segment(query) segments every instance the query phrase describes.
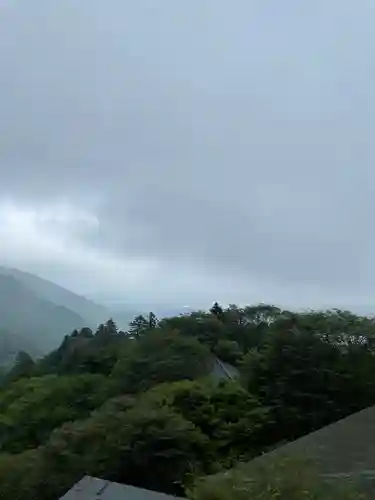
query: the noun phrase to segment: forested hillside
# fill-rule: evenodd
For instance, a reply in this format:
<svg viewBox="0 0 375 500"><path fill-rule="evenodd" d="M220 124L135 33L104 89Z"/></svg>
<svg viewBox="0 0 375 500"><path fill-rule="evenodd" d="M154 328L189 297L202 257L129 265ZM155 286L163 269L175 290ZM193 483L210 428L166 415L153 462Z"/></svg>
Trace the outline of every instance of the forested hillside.
<svg viewBox="0 0 375 500"><path fill-rule="evenodd" d="M72 311L91 324L95 325L105 320L109 314L105 307L91 301L58 285L33 274L18 269L2 267L0 265L0 275L11 276L30 290L39 298L48 301Z"/></svg>
<svg viewBox="0 0 375 500"><path fill-rule="evenodd" d="M69 333L75 328L81 328L86 325L95 327L110 316L106 308L96 304L55 284L28 273L0 266L0 367L8 366L13 360L19 350L24 350L35 356L45 353L58 346L64 335Z"/></svg>
<svg viewBox="0 0 375 500"><path fill-rule="evenodd" d="M119 331L111 319L94 331L86 327L74 331L64 339L58 348L36 362L26 352L20 353L12 370L3 376L0 394L0 474L1 498L5 500L25 499L55 500L85 474L152 489L206 500L220 498L215 493L192 488L197 478L227 469L242 460L246 461L286 441L292 440L363 408L375 404L375 320L342 311L292 313L267 305L222 308L216 302L210 312L195 312L187 315L159 320L152 314L135 318L127 332ZM214 357L238 367L239 379L218 384L211 376Z"/></svg>
<svg viewBox="0 0 375 500"><path fill-rule="evenodd" d="M28 349L28 345L33 344L37 350L46 352L58 344L62 336L76 327L80 327L84 326L85 322L81 316L65 307L39 297L29 288L14 278L15 277L0 274L0 329L11 333L10 342L14 333L17 337L19 344L24 337L25 343L22 349ZM5 357L8 353L1 353L0 356Z"/></svg>

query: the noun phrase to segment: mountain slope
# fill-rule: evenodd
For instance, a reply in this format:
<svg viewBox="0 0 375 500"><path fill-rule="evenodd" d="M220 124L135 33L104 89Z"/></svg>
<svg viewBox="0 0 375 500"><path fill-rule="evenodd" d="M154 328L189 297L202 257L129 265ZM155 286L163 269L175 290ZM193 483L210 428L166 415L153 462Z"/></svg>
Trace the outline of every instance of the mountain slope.
<svg viewBox="0 0 375 500"><path fill-rule="evenodd" d="M57 305L52 302L39 297L35 292L13 277L0 274L0 328L19 338L24 338L39 349L46 351L52 349L60 342L63 335L70 333L73 329L85 326L85 320L78 314L61 305Z"/></svg>
<svg viewBox="0 0 375 500"><path fill-rule="evenodd" d="M107 320L110 314L104 306L99 305L56 284L44 279L30 273L11 268L0 267L0 275L11 276L35 293L37 297L48 301L68 309L85 319L87 325L95 327L98 323Z"/></svg>
<svg viewBox="0 0 375 500"><path fill-rule="evenodd" d="M17 354L21 351L25 351L31 356L35 358L40 356L43 352L33 341L26 336L21 336L15 333L11 333L6 330L0 329L0 372L2 368L6 368L10 367L13 363Z"/></svg>

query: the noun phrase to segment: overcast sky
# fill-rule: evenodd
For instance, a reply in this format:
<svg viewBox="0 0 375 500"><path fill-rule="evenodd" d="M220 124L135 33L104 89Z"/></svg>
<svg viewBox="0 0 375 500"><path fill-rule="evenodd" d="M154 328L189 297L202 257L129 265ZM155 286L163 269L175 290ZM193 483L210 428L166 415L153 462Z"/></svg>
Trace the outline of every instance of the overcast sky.
<svg viewBox="0 0 375 500"><path fill-rule="evenodd" d="M295 306L375 305L375 5L373 0L317 0L306 2L299 0L190 0L105 0L0 0L0 262L42 275L81 293L108 299L131 301L154 301L207 305L213 301L249 303L263 301Z"/></svg>

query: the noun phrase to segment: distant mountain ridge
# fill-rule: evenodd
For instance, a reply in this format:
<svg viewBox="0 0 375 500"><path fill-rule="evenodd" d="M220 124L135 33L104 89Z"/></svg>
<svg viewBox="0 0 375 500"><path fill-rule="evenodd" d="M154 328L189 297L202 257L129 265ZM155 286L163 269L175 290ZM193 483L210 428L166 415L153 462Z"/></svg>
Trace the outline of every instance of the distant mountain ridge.
<svg viewBox="0 0 375 500"><path fill-rule="evenodd" d="M13 268L0 267L0 274L14 277L18 281L25 285L35 293L40 298L44 299L71 310L81 316L93 326L108 319L109 312L107 308L92 301L82 296L72 292L50 281L30 273Z"/></svg>
<svg viewBox="0 0 375 500"><path fill-rule="evenodd" d="M88 326L95 328L97 324L108 319L109 313L106 308L39 277L19 270L0 267L0 364L8 363L19 350L26 350L32 355L37 355L48 351L56 347L61 341L64 335L71 333L73 330Z"/></svg>

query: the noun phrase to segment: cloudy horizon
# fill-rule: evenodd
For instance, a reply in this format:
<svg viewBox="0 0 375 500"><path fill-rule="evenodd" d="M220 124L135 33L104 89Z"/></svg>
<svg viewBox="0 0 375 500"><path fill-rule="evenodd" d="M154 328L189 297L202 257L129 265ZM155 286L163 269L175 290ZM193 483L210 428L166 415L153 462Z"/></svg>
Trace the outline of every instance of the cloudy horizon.
<svg viewBox="0 0 375 500"><path fill-rule="evenodd" d="M375 238L371 218L375 208L375 145L373 138L375 103L374 21L375 7L369 0L301 3L296 0L282 2L205 0L199 2L102 0L52 2L45 0L29 2L0 0L0 264L30 271L80 293L106 301L179 303L205 307L216 300L226 303L268 302L293 307L372 307L375 290Z"/></svg>

